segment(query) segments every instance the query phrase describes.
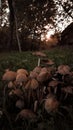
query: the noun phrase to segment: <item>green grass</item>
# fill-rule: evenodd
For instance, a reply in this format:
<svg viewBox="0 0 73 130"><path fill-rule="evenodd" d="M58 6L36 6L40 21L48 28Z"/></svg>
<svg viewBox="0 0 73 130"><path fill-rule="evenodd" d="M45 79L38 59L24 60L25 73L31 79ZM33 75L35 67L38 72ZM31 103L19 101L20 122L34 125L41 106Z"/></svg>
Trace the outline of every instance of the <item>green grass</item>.
<svg viewBox="0 0 73 130"><path fill-rule="evenodd" d="M10 68L8 69L13 70L15 71L19 68L24 68L28 70L28 71L32 70L35 66L37 66L38 61L38 57L32 55L32 52L28 51L27 52L23 52L21 53L17 52L5 53L0 53L0 80L3 73L4 73L5 69L6 69ZM46 54L48 58L52 59L55 63L56 67L57 66L61 64L68 64L72 69L73 67L73 46L69 47L58 47L48 50L44 51Z"/></svg>

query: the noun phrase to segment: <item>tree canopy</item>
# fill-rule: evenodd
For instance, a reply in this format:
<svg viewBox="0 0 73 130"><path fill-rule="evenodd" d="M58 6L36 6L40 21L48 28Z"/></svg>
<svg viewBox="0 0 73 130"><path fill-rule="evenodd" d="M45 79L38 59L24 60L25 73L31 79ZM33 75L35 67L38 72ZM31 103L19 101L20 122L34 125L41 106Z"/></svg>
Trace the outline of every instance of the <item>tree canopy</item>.
<svg viewBox="0 0 73 130"><path fill-rule="evenodd" d="M12 43L15 38L16 40L15 35L15 19L16 17L17 24L17 28L21 44L22 44L28 39L34 39L35 41L37 40L41 40L41 36L42 34L46 34L47 30L48 32L51 26L57 31L60 31L60 28L61 30L65 22L67 23L71 23L69 22L72 21L73 17L73 1L71 0L38 0L17 0L2 0L1 15L1 29L5 28L3 27L9 28L10 25L11 29L11 33L12 41ZM50 26L47 28L45 28L46 25ZM67 26L65 23L65 27ZM8 9L9 7L9 11ZM62 24L59 24L60 23Z"/></svg>

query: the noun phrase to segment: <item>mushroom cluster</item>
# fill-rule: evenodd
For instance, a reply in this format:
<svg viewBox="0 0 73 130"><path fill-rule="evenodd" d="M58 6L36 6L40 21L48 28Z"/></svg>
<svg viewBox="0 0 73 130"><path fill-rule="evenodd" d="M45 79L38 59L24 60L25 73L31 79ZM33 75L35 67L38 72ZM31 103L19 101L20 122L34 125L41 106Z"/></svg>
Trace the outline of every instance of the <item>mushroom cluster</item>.
<svg viewBox="0 0 73 130"><path fill-rule="evenodd" d="M67 97L73 96L73 73L68 65L61 65L57 67L59 68L54 68L54 66L52 66L53 62L51 60L51 66L42 67L40 66L36 66L33 70L29 72L25 69L22 68L17 70L16 72L9 70L5 72L2 78L2 80L6 82L7 84L8 94L8 98L12 99L12 98L16 97L15 100L15 107L19 109L19 112L16 119L20 118L25 118L30 117L28 118L34 117L32 118L36 117L37 112L42 103L43 103L43 108L47 113L52 112L56 112L61 105L69 98ZM71 105L71 102L68 103ZM48 60L47 63L48 65ZM67 103L66 105L68 105Z"/></svg>

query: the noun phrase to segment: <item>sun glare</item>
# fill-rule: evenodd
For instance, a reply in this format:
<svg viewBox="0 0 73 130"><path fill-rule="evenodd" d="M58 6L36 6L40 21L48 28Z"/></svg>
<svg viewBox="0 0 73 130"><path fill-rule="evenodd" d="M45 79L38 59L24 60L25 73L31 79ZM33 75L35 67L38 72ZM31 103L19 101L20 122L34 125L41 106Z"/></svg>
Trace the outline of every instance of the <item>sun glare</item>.
<svg viewBox="0 0 73 130"><path fill-rule="evenodd" d="M54 35L54 31L52 30L48 32L47 33L45 37L46 37L46 41L48 41L51 37L51 35Z"/></svg>

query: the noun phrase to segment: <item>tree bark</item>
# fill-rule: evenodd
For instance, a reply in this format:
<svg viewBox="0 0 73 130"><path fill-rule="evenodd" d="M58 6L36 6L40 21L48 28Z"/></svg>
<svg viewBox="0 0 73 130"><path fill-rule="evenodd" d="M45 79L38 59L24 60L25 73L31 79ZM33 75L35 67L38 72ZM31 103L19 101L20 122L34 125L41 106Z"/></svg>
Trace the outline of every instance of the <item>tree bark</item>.
<svg viewBox="0 0 73 130"><path fill-rule="evenodd" d="M12 46L13 40L13 36L14 26L15 24L16 37L18 45L19 51L20 53L21 51L21 46L18 34L18 29L17 24L16 13L15 15L16 11L15 13L15 8L13 0L8 0L8 2L10 13L10 35L11 33L10 43L8 45L9 49L11 44Z"/></svg>

